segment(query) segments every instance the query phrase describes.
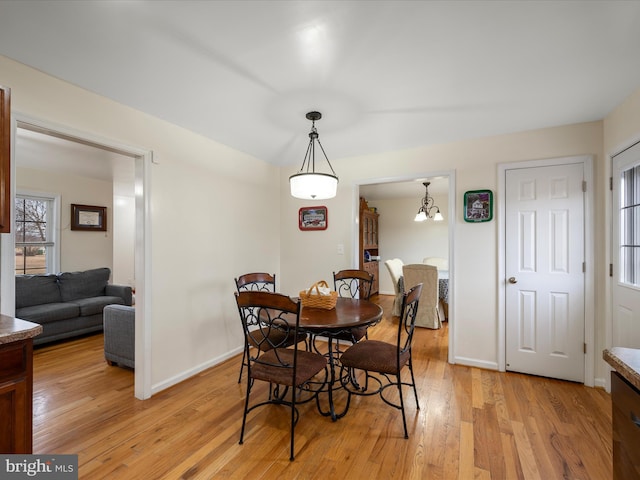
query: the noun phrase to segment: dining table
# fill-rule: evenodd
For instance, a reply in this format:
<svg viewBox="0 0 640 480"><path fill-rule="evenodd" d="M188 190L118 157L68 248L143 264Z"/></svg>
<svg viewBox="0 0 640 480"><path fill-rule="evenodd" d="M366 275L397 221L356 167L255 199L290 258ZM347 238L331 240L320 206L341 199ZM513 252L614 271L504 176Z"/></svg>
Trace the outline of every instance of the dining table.
<svg viewBox="0 0 640 480"><path fill-rule="evenodd" d="M341 388L340 381L336 382L336 367L339 361L339 351L333 344L355 327L369 327L379 322L382 318L383 310L379 305L367 300L338 297L334 308L330 310L303 306L300 313L299 330L310 335L315 351L320 352L319 347L315 345L316 340L320 338L327 340L327 355L329 366L329 380L327 389L328 397L328 410L323 410L318 403L319 412L325 416L330 416L334 421L344 416L348 409L348 402L342 411L336 413L336 406L334 400L334 389Z"/></svg>

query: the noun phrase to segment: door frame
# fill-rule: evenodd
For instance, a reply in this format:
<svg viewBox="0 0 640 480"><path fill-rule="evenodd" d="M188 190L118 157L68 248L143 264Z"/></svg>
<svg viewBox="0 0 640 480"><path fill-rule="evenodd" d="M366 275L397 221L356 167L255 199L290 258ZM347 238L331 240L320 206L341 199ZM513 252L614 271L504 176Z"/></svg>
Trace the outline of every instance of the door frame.
<svg viewBox="0 0 640 480"><path fill-rule="evenodd" d="M534 160L503 163L498 164L498 192L496 205L498 234L498 276L497 280L498 303L498 330L497 334L498 356L498 369L502 372L506 371L506 262L505 258L506 236L506 199L506 171L512 169L531 168L582 163L584 170L584 178L586 182L585 202L584 206L585 262L586 266L584 288L585 304L584 332L586 348L584 363L584 385L589 386L594 386L595 378L595 268L594 230L595 224L594 217L595 211L594 204L595 194L594 171L594 161L592 155L573 156Z"/></svg>
<svg viewBox="0 0 640 480"><path fill-rule="evenodd" d="M152 396L151 376L151 230L151 209L150 200L151 166L153 159L153 152L148 149L125 144L72 128L17 112L12 110L11 129L11 203L15 203L16 168L15 159L16 133L18 128L29 128L45 133L99 148L110 150L131 157L135 164L135 198L136 220L135 247L135 270L136 282L135 351L134 394L136 398L143 400ZM15 258L14 254L15 232L13 227L11 233L0 236L0 313L15 316ZM15 208L11 208L11 224L15 221Z"/></svg>
<svg viewBox="0 0 640 480"><path fill-rule="evenodd" d="M352 237L352 256L354 263L353 268L359 268L359 230L360 186L365 185L404 182L409 182L432 177L448 177L448 223L449 275L448 306L448 363L455 364L455 332L456 328L455 313L455 227L457 215L456 210L456 174L455 170L440 171L391 177L386 177L359 179L353 180L352 199Z"/></svg>

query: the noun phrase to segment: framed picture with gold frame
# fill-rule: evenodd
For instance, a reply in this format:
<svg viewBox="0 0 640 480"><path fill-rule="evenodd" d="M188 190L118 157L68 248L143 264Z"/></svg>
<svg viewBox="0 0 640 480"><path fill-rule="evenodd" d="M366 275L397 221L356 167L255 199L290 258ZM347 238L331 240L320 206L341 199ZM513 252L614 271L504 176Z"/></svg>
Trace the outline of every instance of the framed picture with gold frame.
<svg viewBox="0 0 640 480"><path fill-rule="evenodd" d="M107 220L106 207L75 204L71 204L71 230L78 231L107 231Z"/></svg>

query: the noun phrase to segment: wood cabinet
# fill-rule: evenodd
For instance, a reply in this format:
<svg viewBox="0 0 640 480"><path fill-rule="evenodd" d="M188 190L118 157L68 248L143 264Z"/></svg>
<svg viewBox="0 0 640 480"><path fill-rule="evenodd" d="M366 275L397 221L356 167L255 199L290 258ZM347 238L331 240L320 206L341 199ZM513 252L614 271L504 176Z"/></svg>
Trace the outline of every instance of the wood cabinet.
<svg viewBox="0 0 640 480"><path fill-rule="evenodd" d="M374 275L374 279L371 291L371 295L379 292L379 261L375 260L367 260L368 257L376 257L379 255L378 234L378 224L379 214L371 210L365 199L361 197L360 202L359 227L359 262L360 268Z"/></svg>
<svg viewBox="0 0 640 480"><path fill-rule="evenodd" d="M43 329L41 325L0 314L0 453L13 454L32 454L33 366L33 337L41 333Z"/></svg>
<svg viewBox="0 0 640 480"><path fill-rule="evenodd" d="M32 354L32 339L27 339L0 346L0 409L3 418L0 424L0 453L32 453L32 388L33 383Z"/></svg>
<svg viewBox="0 0 640 480"><path fill-rule="evenodd" d="M640 391L627 381L618 372L611 372L611 381L612 411L613 433L613 480L621 480L640 479L640 457L638 453L640 449Z"/></svg>
<svg viewBox="0 0 640 480"><path fill-rule="evenodd" d="M0 233L9 233L11 230L11 215L10 176L11 172L10 165L10 143L11 133L10 110L10 89L0 86Z"/></svg>

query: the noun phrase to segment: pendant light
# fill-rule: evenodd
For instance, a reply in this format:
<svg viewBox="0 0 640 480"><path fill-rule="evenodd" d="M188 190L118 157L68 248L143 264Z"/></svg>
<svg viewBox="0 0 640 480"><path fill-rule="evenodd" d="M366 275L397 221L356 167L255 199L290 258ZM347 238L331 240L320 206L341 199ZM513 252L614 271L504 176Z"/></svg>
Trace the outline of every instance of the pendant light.
<svg viewBox="0 0 640 480"><path fill-rule="evenodd" d="M320 141L315 125L315 121L323 118L320 112L313 111L306 114L306 118L312 121L312 126L309 135L310 140L307 149L302 165L298 173L290 176L290 185L291 195L296 198L314 200L327 199L335 197L337 190L338 178L328 159ZM331 173L326 173L316 172L315 157L315 147L316 141L319 146L325 159L329 166Z"/></svg>
<svg viewBox="0 0 640 480"><path fill-rule="evenodd" d="M434 221L441 221L444 219L440 211L438 206L434 205L434 199L428 193L428 187L430 184L430 182L422 182L425 187L425 197L421 201L422 203L414 219L417 222L421 222L433 218ZM431 212L435 209L435 215Z"/></svg>

